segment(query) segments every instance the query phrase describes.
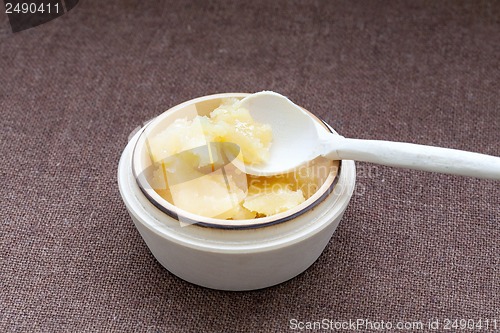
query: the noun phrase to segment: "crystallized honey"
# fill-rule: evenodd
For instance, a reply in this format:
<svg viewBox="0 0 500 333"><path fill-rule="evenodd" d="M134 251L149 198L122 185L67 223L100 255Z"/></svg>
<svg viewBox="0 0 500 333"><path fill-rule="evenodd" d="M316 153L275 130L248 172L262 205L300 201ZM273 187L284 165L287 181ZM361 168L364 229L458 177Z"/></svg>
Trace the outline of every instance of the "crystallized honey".
<svg viewBox="0 0 500 333"><path fill-rule="evenodd" d="M224 219L250 219L277 214L288 210L302 203L315 193L324 182L331 170L332 162L320 157L291 173L269 177L259 177L245 174L230 163L223 163L214 143L230 143L239 148L237 157L247 164L257 164L267 160L272 139L272 130L269 125L256 123L245 108L240 107L238 99L227 99L208 116L198 116L193 119L178 119L163 131L148 139L148 147L155 169L149 182L158 194L174 205L186 211L203 216Z"/></svg>

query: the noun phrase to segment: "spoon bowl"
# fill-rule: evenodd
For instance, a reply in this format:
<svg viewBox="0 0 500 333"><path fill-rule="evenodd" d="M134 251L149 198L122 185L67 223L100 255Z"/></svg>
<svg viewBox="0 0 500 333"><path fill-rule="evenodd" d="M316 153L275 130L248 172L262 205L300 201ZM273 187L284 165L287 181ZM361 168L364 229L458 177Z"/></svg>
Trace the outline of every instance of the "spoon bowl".
<svg viewBox="0 0 500 333"><path fill-rule="evenodd" d="M305 163L320 155L320 151L317 146L319 136L318 125L303 109L296 105L286 97L277 93L269 91L263 91L245 97L241 102L241 106L249 110L254 120L260 123L267 124L271 126L273 133L273 142L270 149L269 159L267 162L256 164L248 164L244 166L246 173L259 176L269 176L286 173L296 169Z"/></svg>

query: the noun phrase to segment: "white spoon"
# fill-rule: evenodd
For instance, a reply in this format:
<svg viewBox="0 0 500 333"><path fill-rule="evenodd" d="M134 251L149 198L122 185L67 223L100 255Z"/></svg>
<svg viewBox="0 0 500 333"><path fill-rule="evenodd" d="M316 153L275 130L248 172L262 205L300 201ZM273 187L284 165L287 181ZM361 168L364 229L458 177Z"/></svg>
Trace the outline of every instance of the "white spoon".
<svg viewBox="0 0 500 333"><path fill-rule="evenodd" d="M272 127L273 135L269 161L259 164L245 165L245 172L253 175L266 176L281 174L292 171L309 161L321 155L333 160L351 160L368 162L385 165L420 170L482 178L500 179L500 158L488 155L451 149L407 143L373 140L349 139L326 132L304 111L287 98L277 93L269 91L264 91L244 97L241 102L241 106L248 109L253 118L258 122L268 124Z"/></svg>

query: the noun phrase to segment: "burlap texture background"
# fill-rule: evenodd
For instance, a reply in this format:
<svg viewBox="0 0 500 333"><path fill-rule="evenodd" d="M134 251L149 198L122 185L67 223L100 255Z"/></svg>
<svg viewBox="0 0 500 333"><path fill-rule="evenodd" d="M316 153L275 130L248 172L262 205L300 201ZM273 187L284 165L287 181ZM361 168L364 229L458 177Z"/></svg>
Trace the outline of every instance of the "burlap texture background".
<svg viewBox="0 0 500 333"><path fill-rule="evenodd" d="M408 141L500 155L500 23L500 1L181 1L83 1L67 15L39 27L11 35L6 16L0 13L0 175L1 179L0 236L0 332L291 332L290 320L311 321L326 319L338 321L362 318L395 322L451 318L496 319L500 330L500 182L403 170L359 163L357 190L342 222L320 259L302 275L281 285L260 291L236 293L210 290L184 282L161 267L151 255L128 216L117 189L116 174L118 160L132 130L169 107L195 97L218 92L276 90L322 117L346 137Z"/></svg>

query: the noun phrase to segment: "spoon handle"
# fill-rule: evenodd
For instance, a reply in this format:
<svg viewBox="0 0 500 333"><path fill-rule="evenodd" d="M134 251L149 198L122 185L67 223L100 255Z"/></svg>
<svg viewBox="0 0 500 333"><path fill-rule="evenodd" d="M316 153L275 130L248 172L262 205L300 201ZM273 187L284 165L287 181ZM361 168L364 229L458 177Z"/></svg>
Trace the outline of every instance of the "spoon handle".
<svg viewBox="0 0 500 333"><path fill-rule="evenodd" d="M322 155L332 159L343 159L368 162L390 166L450 174L492 179L500 179L500 158L494 156L458 150L407 143L373 140L349 139L332 135L329 139L329 148L327 153Z"/></svg>

